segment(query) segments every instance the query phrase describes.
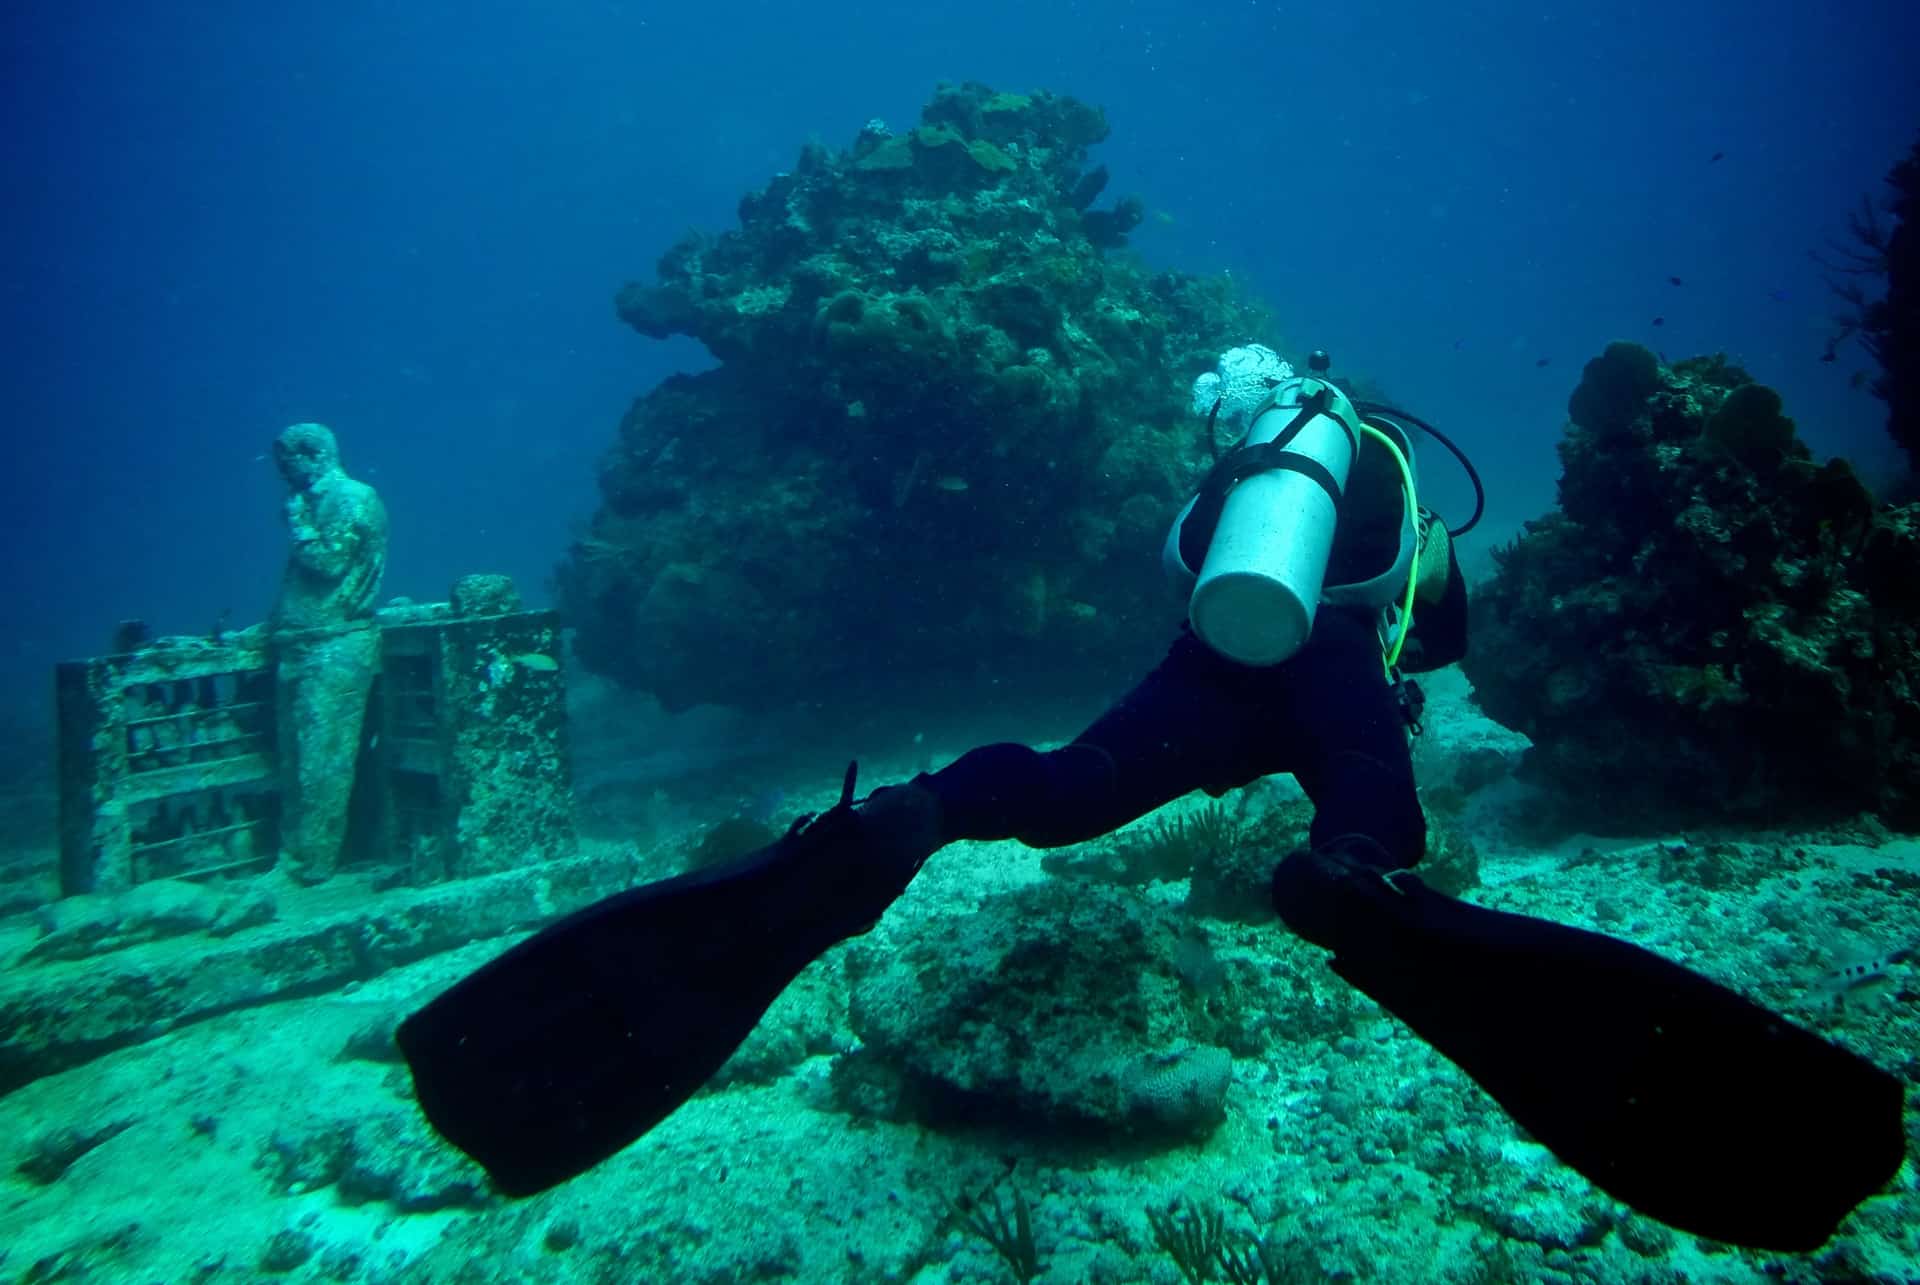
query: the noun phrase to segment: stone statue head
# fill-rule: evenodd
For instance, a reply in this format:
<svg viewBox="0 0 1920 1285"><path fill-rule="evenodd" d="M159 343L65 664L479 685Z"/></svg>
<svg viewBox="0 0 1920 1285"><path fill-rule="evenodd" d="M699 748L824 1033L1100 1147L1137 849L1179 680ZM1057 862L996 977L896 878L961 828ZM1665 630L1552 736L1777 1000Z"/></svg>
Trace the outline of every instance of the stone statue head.
<svg viewBox="0 0 1920 1285"><path fill-rule="evenodd" d="M298 423L285 429L275 441L273 451L275 463L288 486L295 491L307 490L323 478L340 470L337 442L331 430L321 423Z"/></svg>

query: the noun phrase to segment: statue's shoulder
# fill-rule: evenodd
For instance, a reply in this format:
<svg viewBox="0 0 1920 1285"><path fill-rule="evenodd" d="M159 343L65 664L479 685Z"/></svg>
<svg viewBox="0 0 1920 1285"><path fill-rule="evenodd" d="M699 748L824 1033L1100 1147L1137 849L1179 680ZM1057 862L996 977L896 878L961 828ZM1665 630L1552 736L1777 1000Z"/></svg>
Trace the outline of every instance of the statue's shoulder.
<svg viewBox="0 0 1920 1285"><path fill-rule="evenodd" d="M352 512L357 521L385 529L387 517L384 503L375 489L369 484L350 477L343 477L336 492L337 500Z"/></svg>

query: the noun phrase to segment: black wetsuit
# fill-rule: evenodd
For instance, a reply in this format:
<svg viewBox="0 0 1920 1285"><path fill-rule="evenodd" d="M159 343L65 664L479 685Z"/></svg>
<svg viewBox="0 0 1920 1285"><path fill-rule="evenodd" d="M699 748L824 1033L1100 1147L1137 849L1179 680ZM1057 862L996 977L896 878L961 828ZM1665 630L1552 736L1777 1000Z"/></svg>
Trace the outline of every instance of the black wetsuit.
<svg viewBox="0 0 1920 1285"><path fill-rule="evenodd" d="M1309 840L1317 848L1348 834L1365 835L1379 844L1394 866L1413 866L1424 850L1425 822L1416 794L1404 719L1383 668L1371 612L1322 606L1303 650L1278 666L1248 667L1222 658L1184 627L1166 657L1146 678L1069 744L1044 753L1014 742L982 746L918 782L940 797L946 838L1016 839L1035 847L1063 846L1097 837L1197 788L1220 792L1274 773L1293 773L1316 807Z"/></svg>
<svg viewBox="0 0 1920 1285"><path fill-rule="evenodd" d="M1425 848L1425 819L1416 794L1404 716L1383 665L1373 611L1320 605L1306 646L1279 666L1248 667L1219 656L1184 625L1163 662L1068 745L1045 753L1014 742L982 746L918 782L940 797L946 839L1016 839L1035 847L1059 847L1101 836L1197 788L1219 793L1273 773L1293 773L1316 807L1309 840L1317 848L1348 835L1365 835L1380 846L1367 859L1397 867L1416 864ZM1350 584L1387 570L1397 557L1404 512L1398 474L1362 450L1342 511L1329 564L1329 582ZM1464 584L1447 594L1464 636Z"/></svg>

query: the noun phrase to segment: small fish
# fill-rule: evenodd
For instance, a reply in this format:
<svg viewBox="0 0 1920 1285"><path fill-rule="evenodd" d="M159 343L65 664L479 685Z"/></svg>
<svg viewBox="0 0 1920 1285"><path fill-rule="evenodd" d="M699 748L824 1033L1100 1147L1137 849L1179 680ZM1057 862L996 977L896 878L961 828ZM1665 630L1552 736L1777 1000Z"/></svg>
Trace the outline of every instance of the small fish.
<svg viewBox="0 0 1920 1285"><path fill-rule="evenodd" d="M1458 338L1452 342L1452 350L1457 351L1464 349L1466 342L1463 338Z"/></svg>
<svg viewBox="0 0 1920 1285"><path fill-rule="evenodd" d="M1869 371L1862 369L1854 371L1849 379L1849 386L1854 389L1860 389L1866 387L1872 378Z"/></svg>
<svg viewBox="0 0 1920 1285"><path fill-rule="evenodd" d="M1552 362L1552 357L1540 357L1534 363L1537 368L1545 368Z"/></svg>
<svg viewBox="0 0 1920 1285"><path fill-rule="evenodd" d="M1768 291L1767 298L1775 303L1785 303L1791 300L1791 293L1782 287Z"/></svg>
<svg viewBox="0 0 1920 1285"><path fill-rule="evenodd" d="M558 661L552 656L544 653L535 652L518 654L511 657L512 662L532 671L543 672L557 672L560 667Z"/></svg>
<svg viewBox="0 0 1920 1285"><path fill-rule="evenodd" d="M1669 276L1668 280L1671 285L1678 287L1684 285L1683 279L1678 276Z"/></svg>
<svg viewBox="0 0 1920 1285"><path fill-rule="evenodd" d="M1651 325L1656 327L1664 325L1664 316L1656 316L1651 320Z"/></svg>
<svg viewBox="0 0 1920 1285"><path fill-rule="evenodd" d="M1830 342L1825 349L1819 360L1823 363L1833 363L1837 361L1837 352L1834 344Z"/></svg>
<svg viewBox="0 0 1920 1285"><path fill-rule="evenodd" d="M1718 162L1724 158L1725 154L1723 151L1715 151L1709 159L1709 164Z"/></svg>
<svg viewBox="0 0 1920 1285"><path fill-rule="evenodd" d="M951 493L961 493L969 490L969 483L963 478L956 475L945 475L935 480L933 484L938 490Z"/></svg>
<svg viewBox="0 0 1920 1285"><path fill-rule="evenodd" d="M1918 952L1913 948L1906 946L1875 957L1856 957L1820 980L1815 989L1832 1010L1843 1010L1850 1003L1858 1006L1885 994L1894 988L1893 970L1899 965L1913 960Z"/></svg>

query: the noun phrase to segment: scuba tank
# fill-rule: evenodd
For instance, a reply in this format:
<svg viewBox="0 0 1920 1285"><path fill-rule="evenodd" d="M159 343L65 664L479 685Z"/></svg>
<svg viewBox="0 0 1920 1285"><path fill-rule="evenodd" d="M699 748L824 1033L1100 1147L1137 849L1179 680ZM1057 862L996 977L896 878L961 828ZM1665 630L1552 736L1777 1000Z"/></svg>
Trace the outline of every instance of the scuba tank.
<svg viewBox="0 0 1920 1285"><path fill-rule="evenodd" d="M1254 416L1245 439L1217 464L1168 535L1162 562L1175 581L1191 581L1187 615L1197 635L1217 653L1245 665L1272 665L1289 658L1306 642L1321 595L1342 494L1360 447L1360 418L1348 398L1329 382L1312 376L1281 380L1266 403Z"/></svg>
<svg viewBox="0 0 1920 1285"><path fill-rule="evenodd" d="M1326 375L1331 358L1317 350L1308 359L1313 376L1297 377L1277 358L1254 371L1270 391L1264 400L1226 376L1244 375L1237 348L1223 357L1218 374L1195 381L1195 393L1215 392L1205 429L1209 450L1214 450L1214 422L1224 406L1252 411L1248 432L1213 467L1175 522L1162 549L1163 570L1188 603L1189 622L1200 639L1221 656L1245 665L1281 664L1305 644L1320 602L1378 610L1388 670L1394 669L1413 630L1416 592L1441 605L1441 633L1414 646L1409 662L1417 670L1451 663L1465 651L1465 594L1449 542L1475 527L1484 510L1484 491L1475 468L1456 444L1426 421L1391 406L1350 400ZM1373 438L1382 463L1400 476L1399 537L1390 563L1359 577L1326 584L1336 530L1364 439ZM1401 421L1417 425L1454 454L1474 486L1474 516L1453 530L1419 504L1410 432ZM1381 479L1364 482L1370 498Z"/></svg>

